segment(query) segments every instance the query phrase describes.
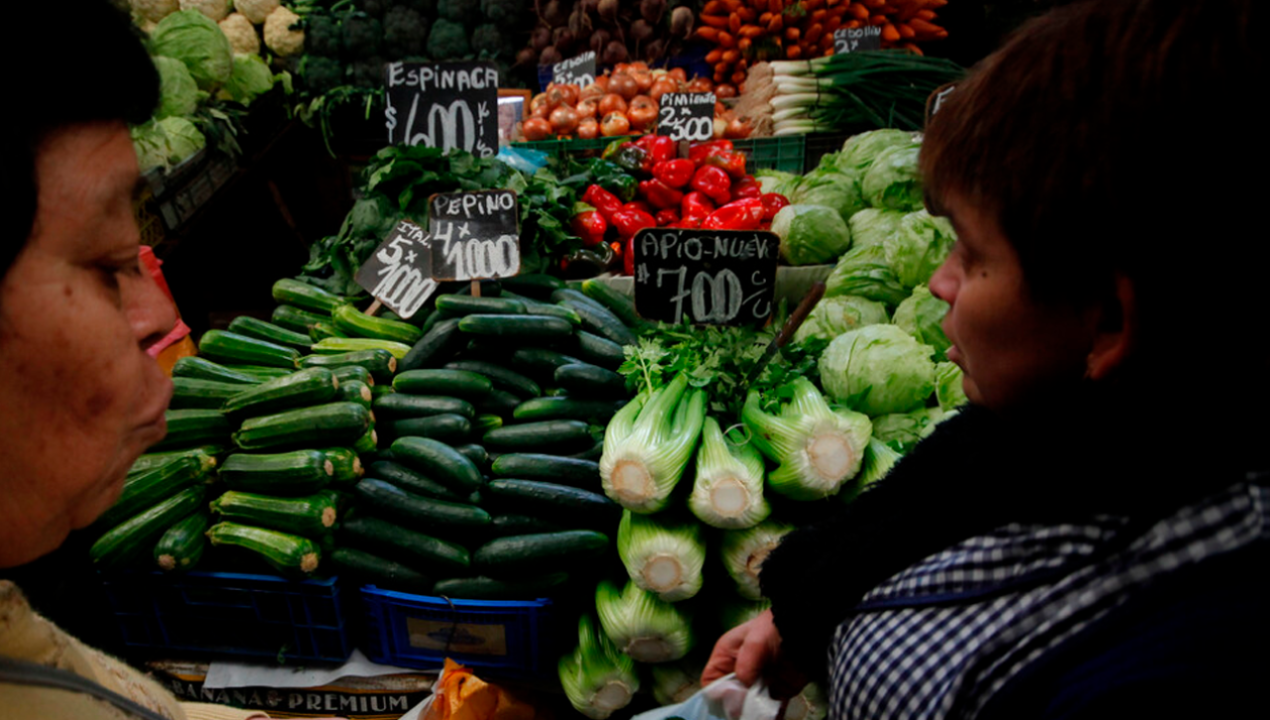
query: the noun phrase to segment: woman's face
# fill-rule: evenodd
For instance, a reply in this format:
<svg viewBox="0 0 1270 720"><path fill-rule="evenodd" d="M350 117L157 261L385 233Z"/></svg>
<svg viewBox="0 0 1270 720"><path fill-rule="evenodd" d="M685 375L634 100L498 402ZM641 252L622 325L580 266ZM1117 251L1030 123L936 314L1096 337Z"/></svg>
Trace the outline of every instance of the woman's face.
<svg viewBox="0 0 1270 720"><path fill-rule="evenodd" d="M1094 340L1096 325L1093 313L1068 306L1037 303L1029 291L1017 253L1002 234L994 220L960 197L952 196L944 203L959 238L951 254L930 280L930 291L951 305L942 326L952 344L947 357L962 369L964 390L972 403L1003 411L1043 398L1055 402L1054 390L1082 378Z"/></svg>
<svg viewBox="0 0 1270 720"><path fill-rule="evenodd" d="M139 238L131 203L139 172L128 132L124 123L95 123L68 127L48 137L37 153L38 208L32 235L0 283L0 545L0 567L22 564L56 548L70 530L86 526L117 499L127 470L138 455L165 435L164 413L171 394L171 383L144 350L174 327L174 307L138 261Z"/></svg>

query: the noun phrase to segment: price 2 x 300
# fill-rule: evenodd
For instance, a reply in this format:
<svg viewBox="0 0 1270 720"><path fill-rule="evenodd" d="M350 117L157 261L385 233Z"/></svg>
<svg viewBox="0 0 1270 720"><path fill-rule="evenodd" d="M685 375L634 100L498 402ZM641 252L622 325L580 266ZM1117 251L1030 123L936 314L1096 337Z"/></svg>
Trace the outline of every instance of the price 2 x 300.
<svg viewBox="0 0 1270 720"><path fill-rule="evenodd" d="M714 124L712 115L694 117L692 108L688 106L674 107L662 105L659 110L659 127L670 127L669 133L664 130L660 133L666 135L675 141L697 141L708 140L713 137Z"/></svg>

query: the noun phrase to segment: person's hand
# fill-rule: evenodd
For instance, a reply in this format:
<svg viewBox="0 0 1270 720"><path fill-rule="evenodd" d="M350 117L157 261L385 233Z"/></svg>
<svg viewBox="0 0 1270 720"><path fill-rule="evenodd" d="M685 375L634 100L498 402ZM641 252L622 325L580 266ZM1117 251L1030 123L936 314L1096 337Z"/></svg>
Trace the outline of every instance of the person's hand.
<svg viewBox="0 0 1270 720"><path fill-rule="evenodd" d="M797 693L806 685L807 679L780 656L781 638L774 624L771 611L767 610L755 618L729 631L720 638L713 649L702 676L702 686L707 685L730 673L735 673L738 680L747 686L753 685L760 677L766 677L773 697L786 697Z"/></svg>

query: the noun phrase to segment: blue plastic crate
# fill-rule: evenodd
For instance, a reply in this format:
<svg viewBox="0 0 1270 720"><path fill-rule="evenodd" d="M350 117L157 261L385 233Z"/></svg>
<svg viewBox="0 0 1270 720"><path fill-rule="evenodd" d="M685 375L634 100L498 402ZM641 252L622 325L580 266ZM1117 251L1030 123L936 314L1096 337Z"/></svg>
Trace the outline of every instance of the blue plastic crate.
<svg viewBox="0 0 1270 720"><path fill-rule="evenodd" d="M530 679L555 676L556 660L550 650L552 603L547 599L524 601L460 600L383 590L367 584L360 589L366 613L362 650L373 661L389 665L430 669L442 668L446 657L472 668L480 675Z"/></svg>
<svg viewBox="0 0 1270 720"><path fill-rule="evenodd" d="M344 662L354 648L346 628L340 588L335 578L295 580L265 575L196 571L176 576L155 572L103 576L103 585L124 644L132 648L183 652L201 656L251 656L282 660Z"/></svg>

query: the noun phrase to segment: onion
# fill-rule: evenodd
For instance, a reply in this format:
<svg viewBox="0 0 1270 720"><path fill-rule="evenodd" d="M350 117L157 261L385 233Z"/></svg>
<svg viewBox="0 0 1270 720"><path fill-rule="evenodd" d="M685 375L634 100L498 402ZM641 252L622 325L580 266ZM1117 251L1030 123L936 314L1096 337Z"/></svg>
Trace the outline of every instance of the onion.
<svg viewBox="0 0 1270 720"><path fill-rule="evenodd" d="M593 99L597 101L605 95L606 93L604 89L600 87L598 83L592 83L581 90L579 97L580 101L589 99Z"/></svg>
<svg viewBox="0 0 1270 720"><path fill-rule="evenodd" d="M621 96L615 93L608 93L598 103L598 111L601 116L606 116L614 112L625 113L628 106L626 100Z"/></svg>
<svg viewBox="0 0 1270 720"><path fill-rule="evenodd" d="M686 70L681 67L670 68L667 74L681 83L686 83L687 79Z"/></svg>
<svg viewBox="0 0 1270 720"><path fill-rule="evenodd" d="M650 89L654 82L654 78L651 72L644 70L636 70L632 72L631 76L635 81L640 93L647 93Z"/></svg>
<svg viewBox="0 0 1270 720"><path fill-rule="evenodd" d="M692 93L709 92L713 91L714 85L709 78L698 77L689 82L686 88L686 92Z"/></svg>
<svg viewBox="0 0 1270 720"><path fill-rule="evenodd" d="M598 121L593 117L584 117L579 122L576 132L578 139L594 139L600 135L600 126Z"/></svg>
<svg viewBox="0 0 1270 720"><path fill-rule="evenodd" d="M637 60L628 64L628 72L649 71L649 67L645 62Z"/></svg>
<svg viewBox="0 0 1270 720"><path fill-rule="evenodd" d="M639 93L639 88L637 82L629 75L625 73L614 73L611 77L609 87L609 92L621 95L624 99L629 100Z"/></svg>
<svg viewBox="0 0 1270 720"><path fill-rule="evenodd" d="M532 113L540 109L546 109L548 111L554 107L550 103L547 93L540 93L532 98L529 106Z"/></svg>
<svg viewBox="0 0 1270 720"><path fill-rule="evenodd" d="M540 118L530 118L522 123L522 133L527 141L538 141L547 139L551 136L552 130L550 123L546 119Z"/></svg>
<svg viewBox="0 0 1270 720"><path fill-rule="evenodd" d="M746 138L751 134L752 129L748 121L738 119L734 119L727 123L725 131L725 137L731 139L739 139Z"/></svg>
<svg viewBox="0 0 1270 720"><path fill-rule="evenodd" d="M679 83L672 77L668 76L664 76L657 79L653 84L649 91L649 97L655 102L659 102L662 95L669 93L675 93L679 91Z"/></svg>
<svg viewBox="0 0 1270 720"><path fill-rule="evenodd" d="M602 75L595 79L595 85L602 91L602 95L608 93L608 87L610 79L608 75Z"/></svg>
<svg viewBox="0 0 1270 720"><path fill-rule="evenodd" d="M549 86L546 92L549 107L553 109L563 104L566 104L565 95L560 86L554 84Z"/></svg>
<svg viewBox="0 0 1270 720"><path fill-rule="evenodd" d="M716 98L723 99L736 97L738 93L737 88L733 85L725 83L722 83L716 86L715 91Z"/></svg>
<svg viewBox="0 0 1270 720"><path fill-rule="evenodd" d="M592 118L596 118L599 112L598 105L598 99L594 98L584 98L577 103L576 110L580 119Z"/></svg>
<svg viewBox="0 0 1270 720"><path fill-rule="evenodd" d="M717 117L714 121L713 137L716 139L720 139L725 138L728 122Z"/></svg>
<svg viewBox="0 0 1270 720"><path fill-rule="evenodd" d="M609 137L628 134L631 128L628 118L623 114L619 112L613 112L606 114L600 124L602 136Z"/></svg>
<svg viewBox="0 0 1270 720"><path fill-rule="evenodd" d="M580 92L579 87L575 84L565 84L558 87L562 95L563 103L572 106L576 105L580 98Z"/></svg>
<svg viewBox="0 0 1270 720"><path fill-rule="evenodd" d="M641 132L649 128L656 122L658 115L658 105L647 96L636 96L629 105L627 112L632 131Z"/></svg>
<svg viewBox="0 0 1270 720"><path fill-rule="evenodd" d="M652 98L646 95L637 95L629 101L628 108L631 109L646 109L648 108L657 109L658 104L652 100Z"/></svg>
<svg viewBox="0 0 1270 720"><path fill-rule="evenodd" d="M571 107L567 105L560 105L551 112L549 119L550 124L553 130L559 135L568 135L573 133L576 129L578 125L579 119L577 112Z"/></svg>

